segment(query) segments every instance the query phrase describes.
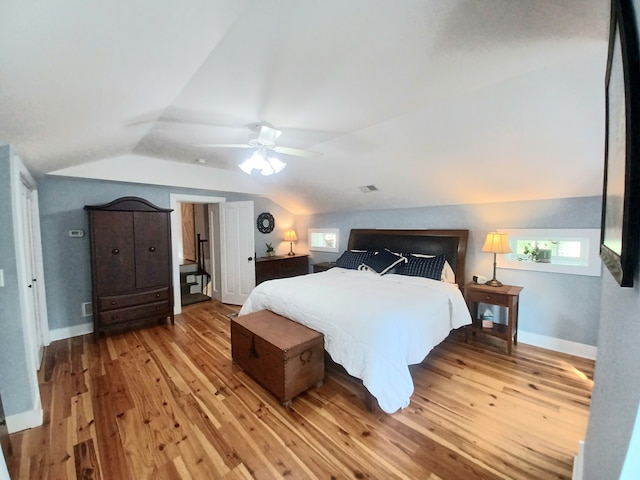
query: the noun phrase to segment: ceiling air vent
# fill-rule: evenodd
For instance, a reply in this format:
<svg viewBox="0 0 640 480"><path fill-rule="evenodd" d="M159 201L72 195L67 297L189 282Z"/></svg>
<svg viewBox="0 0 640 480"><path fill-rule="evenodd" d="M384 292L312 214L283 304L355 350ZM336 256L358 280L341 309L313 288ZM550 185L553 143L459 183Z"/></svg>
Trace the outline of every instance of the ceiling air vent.
<svg viewBox="0 0 640 480"><path fill-rule="evenodd" d="M366 185L364 186L360 186L358 187L362 193L368 193L376 191L378 191L378 188L374 185Z"/></svg>

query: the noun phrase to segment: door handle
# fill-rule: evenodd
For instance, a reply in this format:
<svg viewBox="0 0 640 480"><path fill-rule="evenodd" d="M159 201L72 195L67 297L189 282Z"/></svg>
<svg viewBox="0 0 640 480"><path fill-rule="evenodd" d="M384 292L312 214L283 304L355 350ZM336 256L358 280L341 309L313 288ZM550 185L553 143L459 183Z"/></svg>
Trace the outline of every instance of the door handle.
<svg viewBox="0 0 640 480"><path fill-rule="evenodd" d="M246 259L250 262L253 261L253 257L248 257L248 259Z"/></svg>

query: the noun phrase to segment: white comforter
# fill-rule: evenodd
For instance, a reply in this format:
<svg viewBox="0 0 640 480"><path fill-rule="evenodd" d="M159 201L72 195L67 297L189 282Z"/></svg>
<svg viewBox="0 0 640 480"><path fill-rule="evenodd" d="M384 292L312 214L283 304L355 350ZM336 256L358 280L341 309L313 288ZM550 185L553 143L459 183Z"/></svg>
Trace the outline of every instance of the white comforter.
<svg viewBox="0 0 640 480"><path fill-rule="evenodd" d="M261 283L252 292L240 311L240 315L266 309L305 325L324 334L325 348L335 362L343 366L349 374L360 379L385 412L392 413L409 405L414 388L408 365L420 363L432 349L448 336L449 332L471 322L470 314L457 285L423 278L390 274L382 276L367 272L334 268L324 272Z"/></svg>

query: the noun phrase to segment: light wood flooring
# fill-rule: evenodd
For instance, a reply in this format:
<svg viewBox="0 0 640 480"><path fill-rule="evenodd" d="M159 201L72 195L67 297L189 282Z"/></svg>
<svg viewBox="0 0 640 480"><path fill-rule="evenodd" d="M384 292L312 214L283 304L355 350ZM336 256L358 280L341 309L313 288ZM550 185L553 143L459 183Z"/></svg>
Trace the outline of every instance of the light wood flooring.
<svg viewBox="0 0 640 480"><path fill-rule="evenodd" d="M167 324L104 337L95 343L91 335L55 342L48 346L39 376L45 419L42 427L11 435L13 454L6 459L12 479L104 479L108 480L284 478L361 479L571 479L573 458L586 431L594 366L594 362L519 344L510 358L503 342L480 334L464 343L464 334L456 331L411 371L416 388L409 407L393 415L365 412L360 386L335 370L328 370L324 385L295 398L290 408L283 408L274 397L248 377L231 361L229 315L238 309L215 302L208 302L186 307L173 327Z"/></svg>

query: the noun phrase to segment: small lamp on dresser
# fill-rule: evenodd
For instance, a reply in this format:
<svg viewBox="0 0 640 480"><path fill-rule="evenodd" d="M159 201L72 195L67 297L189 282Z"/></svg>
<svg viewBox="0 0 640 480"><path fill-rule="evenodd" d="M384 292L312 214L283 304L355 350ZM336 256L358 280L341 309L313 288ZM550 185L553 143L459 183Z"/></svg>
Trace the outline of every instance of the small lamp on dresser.
<svg viewBox="0 0 640 480"><path fill-rule="evenodd" d="M290 252L287 254L290 256L294 256L295 254L293 251L292 246L293 242L298 240L297 239L297 235L295 230L291 229L285 231L284 238L285 241L289 241L290 243Z"/></svg>
<svg viewBox="0 0 640 480"><path fill-rule="evenodd" d="M496 254L503 254L512 252L508 240L506 233L496 232L489 232L487 235L481 251L484 252L493 253L494 257L493 266L493 278L485 283L487 286L499 287L503 285L501 282L496 279Z"/></svg>

